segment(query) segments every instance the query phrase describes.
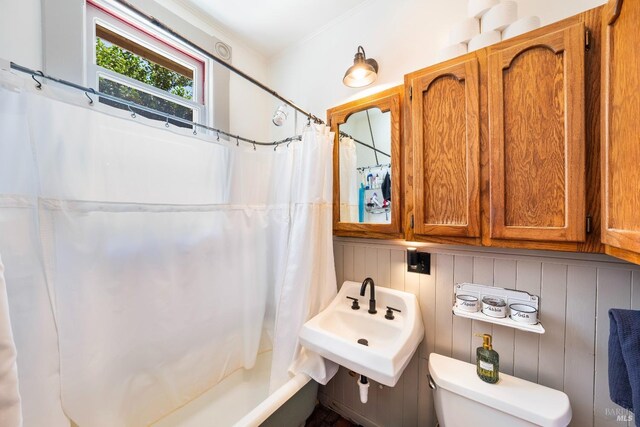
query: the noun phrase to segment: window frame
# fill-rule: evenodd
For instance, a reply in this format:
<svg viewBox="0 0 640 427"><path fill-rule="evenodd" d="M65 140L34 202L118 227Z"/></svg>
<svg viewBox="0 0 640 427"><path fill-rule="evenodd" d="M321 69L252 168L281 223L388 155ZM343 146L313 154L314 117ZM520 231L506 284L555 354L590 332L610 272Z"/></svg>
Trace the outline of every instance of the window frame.
<svg viewBox="0 0 640 427"><path fill-rule="evenodd" d="M85 34L86 48L86 75L88 86L98 88L101 77L191 109L193 113L193 121L207 125L213 125L213 91L211 75L211 59L192 48L150 22L118 4L107 0L86 0ZM190 100L97 65L96 56L96 29L97 25L117 34L146 49L151 50L171 61L193 71L193 99ZM117 109L109 106L110 112Z"/></svg>

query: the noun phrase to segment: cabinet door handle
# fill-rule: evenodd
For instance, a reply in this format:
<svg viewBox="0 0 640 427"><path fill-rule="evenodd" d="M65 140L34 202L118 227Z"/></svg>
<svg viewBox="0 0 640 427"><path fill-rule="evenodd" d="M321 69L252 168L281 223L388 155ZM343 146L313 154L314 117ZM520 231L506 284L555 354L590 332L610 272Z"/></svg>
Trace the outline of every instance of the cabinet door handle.
<svg viewBox="0 0 640 427"><path fill-rule="evenodd" d="M590 50L591 46L591 33L587 28L585 31L585 50L588 51Z"/></svg>
<svg viewBox="0 0 640 427"><path fill-rule="evenodd" d="M610 18L609 19L608 25L613 25L620 15L622 6L623 0L616 0L616 4L615 4L613 12Z"/></svg>

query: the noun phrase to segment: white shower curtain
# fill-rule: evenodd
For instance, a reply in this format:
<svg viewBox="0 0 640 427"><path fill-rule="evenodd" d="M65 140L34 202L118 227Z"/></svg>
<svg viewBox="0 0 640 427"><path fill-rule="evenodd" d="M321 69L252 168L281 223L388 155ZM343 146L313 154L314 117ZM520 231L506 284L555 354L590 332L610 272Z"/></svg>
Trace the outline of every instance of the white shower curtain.
<svg viewBox="0 0 640 427"><path fill-rule="evenodd" d="M324 385L337 371L337 365L330 362L324 363L318 355L302 353L298 340L298 333L303 323L328 305L336 294L336 278L334 266L332 235L332 136L323 125L319 130L308 128L303 132L303 142L292 151L293 161L290 210L291 214L290 235L285 257L284 277L276 293L276 311L270 391L274 391L289 379L287 372L304 371Z"/></svg>
<svg viewBox="0 0 640 427"><path fill-rule="evenodd" d="M340 138L339 152L340 188L340 222L359 222L359 206L358 193L359 186L357 164L357 154L356 145L353 139L346 137Z"/></svg>
<svg viewBox="0 0 640 427"><path fill-rule="evenodd" d="M0 423L10 426L22 426L22 419L21 406L18 385L16 357L16 349L11 328L11 324L8 311L8 301L4 276L4 266L0 257Z"/></svg>
<svg viewBox="0 0 640 427"><path fill-rule="evenodd" d="M68 425L67 416L81 426L146 425L192 399L238 368L251 368L259 351L273 346L272 386L286 380L289 368L305 370L323 383L333 374L320 359L299 354L296 328L327 304L336 291L331 246L330 204L331 136L323 129L306 129L303 141L275 151L220 145L204 138L169 131L139 117L135 120L119 118L81 106L84 94L45 86L43 93L37 92L27 78L2 75L0 93L0 249L6 264L10 315L17 348L17 362L25 426ZM303 358L314 363L300 365Z"/></svg>

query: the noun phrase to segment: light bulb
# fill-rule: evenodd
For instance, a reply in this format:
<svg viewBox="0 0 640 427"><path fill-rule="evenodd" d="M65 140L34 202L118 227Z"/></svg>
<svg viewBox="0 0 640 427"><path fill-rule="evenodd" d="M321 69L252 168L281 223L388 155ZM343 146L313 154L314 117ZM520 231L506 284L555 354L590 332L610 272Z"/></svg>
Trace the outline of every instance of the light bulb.
<svg viewBox="0 0 640 427"><path fill-rule="evenodd" d="M364 78L367 74L367 70L366 70L362 68L358 68L354 70L353 69L352 76L353 78L358 80Z"/></svg>

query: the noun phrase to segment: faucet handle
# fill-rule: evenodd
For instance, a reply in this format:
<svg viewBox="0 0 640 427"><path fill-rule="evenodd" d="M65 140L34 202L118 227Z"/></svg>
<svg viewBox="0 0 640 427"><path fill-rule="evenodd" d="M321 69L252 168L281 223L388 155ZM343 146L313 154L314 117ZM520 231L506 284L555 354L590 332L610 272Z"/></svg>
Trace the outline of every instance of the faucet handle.
<svg viewBox="0 0 640 427"><path fill-rule="evenodd" d="M388 306L387 305L387 309L385 317L386 319L393 320L395 317L393 313L394 311L400 313L401 311L401 310Z"/></svg>
<svg viewBox="0 0 640 427"><path fill-rule="evenodd" d="M353 297L347 296L347 298L353 301L351 306L352 310L359 310L360 308L358 299Z"/></svg>

